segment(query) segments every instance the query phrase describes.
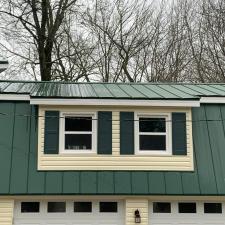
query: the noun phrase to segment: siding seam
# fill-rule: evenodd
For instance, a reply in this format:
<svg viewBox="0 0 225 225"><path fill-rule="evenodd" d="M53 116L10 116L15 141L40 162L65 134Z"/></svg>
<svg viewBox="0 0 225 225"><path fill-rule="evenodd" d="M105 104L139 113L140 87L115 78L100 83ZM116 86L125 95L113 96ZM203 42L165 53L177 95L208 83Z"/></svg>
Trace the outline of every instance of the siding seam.
<svg viewBox="0 0 225 225"><path fill-rule="evenodd" d="M12 146L11 156L10 167L9 182L9 194L11 191L11 186L12 170L12 165L13 157L14 147L14 143L15 127L15 122L16 106L17 105L15 102L13 109L14 116L13 117L13 124L12 133L13 131L12 136L12 143L11 148Z"/></svg>
<svg viewBox="0 0 225 225"><path fill-rule="evenodd" d="M211 142L209 131L209 129L208 122L206 121L207 132L208 136L209 143L210 153L210 159L212 160L212 164L214 176L216 188L217 190L217 194L219 193L218 188L217 179L215 171L214 161L213 156ZM207 116L205 106L203 106L204 113L206 120L207 120Z"/></svg>
<svg viewBox="0 0 225 225"><path fill-rule="evenodd" d="M29 165L30 167L30 160L31 146L30 147L31 143L31 117L29 117L29 124L30 122L29 127L29 147L28 156L28 160L27 169L28 167L27 175L27 179L26 192L28 193L29 176L30 172ZM32 107L30 107L30 113L32 116Z"/></svg>

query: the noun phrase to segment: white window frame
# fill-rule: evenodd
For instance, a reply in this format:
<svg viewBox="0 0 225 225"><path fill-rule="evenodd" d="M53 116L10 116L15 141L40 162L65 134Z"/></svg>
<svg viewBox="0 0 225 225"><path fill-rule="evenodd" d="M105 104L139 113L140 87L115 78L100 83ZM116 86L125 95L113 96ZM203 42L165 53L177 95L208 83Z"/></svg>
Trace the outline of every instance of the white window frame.
<svg viewBox="0 0 225 225"><path fill-rule="evenodd" d="M172 128L171 113L146 113L136 112L135 115L135 123L134 127L135 131L134 130L135 138L135 154L138 155L172 155ZM162 135L166 134L166 150L140 150L139 147L140 145L139 136L144 134L149 135L153 134L154 135ZM150 118L165 118L166 122L166 132L161 133L151 132L139 132L139 120L140 116L142 119L143 117Z"/></svg>
<svg viewBox="0 0 225 225"><path fill-rule="evenodd" d="M60 153L65 153L65 154L69 153L76 154L85 154L96 153L97 151L97 113L95 112L60 112L60 137L59 139ZM65 146L65 135L66 133L69 134L69 133L74 134L91 134L92 136L92 144L91 142L92 149L88 149L84 150L83 149L77 150L66 150L64 146ZM92 117L92 131L72 131L66 132L65 130L65 117Z"/></svg>

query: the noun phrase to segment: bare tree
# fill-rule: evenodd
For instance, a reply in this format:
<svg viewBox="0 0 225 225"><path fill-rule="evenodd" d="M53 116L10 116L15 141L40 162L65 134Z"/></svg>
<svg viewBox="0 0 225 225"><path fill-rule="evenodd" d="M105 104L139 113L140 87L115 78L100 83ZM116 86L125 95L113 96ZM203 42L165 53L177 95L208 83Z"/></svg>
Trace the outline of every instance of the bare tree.
<svg viewBox="0 0 225 225"><path fill-rule="evenodd" d="M107 5L106 1L96 1L95 6L92 10L87 10L83 17L84 24L91 30L93 35L96 35L103 53L104 63L104 71L107 75L105 81L109 80L109 62L117 64L114 68L118 69L116 77L114 80L126 81L132 82L137 81L138 78L133 76L132 69L132 65L133 57L138 54L141 50L151 42L151 37L153 36L154 30L150 29L151 20L153 13L153 9L150 4L145 1L131 0L133 1L119 0ZM114 57L114 62L111 61Z"/></svg>
<svg viewBox="0 0 225 225"><path fill-rule="evenodd" d="M57 0L53 1L49 0L19 0L15 1L11 0L1 0L0 10L1 20L6 21L7 25L7 33L14 32L16 36L17 34L23 42L30 46L28 42L34 47L36 52L38 56L38 60L35 63L39 64L40 68L40 73L41 79L47 81L52 79L52 74L51 70L54 62L53 61L58 59L52 59L52 55L55 41L59 30L62 24L66 14L74 7L77 0ZM28 58L27 60L29 61L29 56L19 55L23 58Z"/></svg>

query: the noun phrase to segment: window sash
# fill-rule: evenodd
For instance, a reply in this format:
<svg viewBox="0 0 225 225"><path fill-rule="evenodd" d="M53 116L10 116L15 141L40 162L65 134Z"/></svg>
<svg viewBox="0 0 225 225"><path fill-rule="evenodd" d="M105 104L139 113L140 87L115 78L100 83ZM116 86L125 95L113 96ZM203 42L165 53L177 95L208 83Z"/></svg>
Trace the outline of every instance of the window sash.
<svg viewBox="0 0 225 225"><path fill-rule="evenodd" d="M60 141L60 153L95 153L96 151L96 134L97 130L96 119L96 112L61 112L60 131L60 138L59 143ZM90 133L92 137L91 140L91 149L66 149L65 146L65 136L68 134L85 134L90 135ZM65 118L67 117L91 117L92 119L92 131L65 131Z"/></svg>
<svg viewBox="0 0 225 225"><path fill-rule="evenodd" d="M172 127L170 122L166 122L169 121L171 121L171 114L169 113L142 113L136 112L135 117L135 154L150 155L159 155L163 154L165 155L172 154L171 138L172 132ZM141 134L142 136L145 135L147 136L151 135L153 136L164 135L166 139L166 146L165 150L150 150L152 149L146 150L141 150L140 147L140 138ZM139 119L142 118L161 118L165 119L166 127L166 131L164 132L140 132L139 129Z"/></svg>

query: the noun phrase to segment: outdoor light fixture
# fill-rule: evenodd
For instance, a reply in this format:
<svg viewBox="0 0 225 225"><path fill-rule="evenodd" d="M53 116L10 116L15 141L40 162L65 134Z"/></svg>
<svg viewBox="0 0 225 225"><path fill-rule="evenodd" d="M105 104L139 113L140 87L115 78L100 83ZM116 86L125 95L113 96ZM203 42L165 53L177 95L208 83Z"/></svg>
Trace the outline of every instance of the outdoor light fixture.
<svg viewBox="0 0 225 225"><path fill-rule="evenodd" d="M139 209L135 210L134 214L135 216L135 223L141 223L141 218L139 210L137 210Z"/></svg>

